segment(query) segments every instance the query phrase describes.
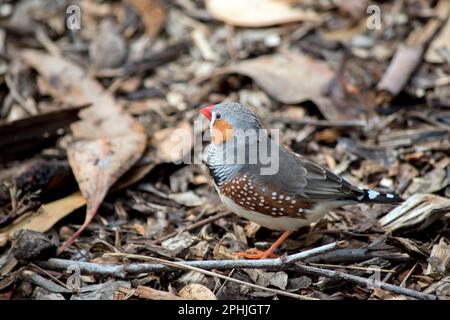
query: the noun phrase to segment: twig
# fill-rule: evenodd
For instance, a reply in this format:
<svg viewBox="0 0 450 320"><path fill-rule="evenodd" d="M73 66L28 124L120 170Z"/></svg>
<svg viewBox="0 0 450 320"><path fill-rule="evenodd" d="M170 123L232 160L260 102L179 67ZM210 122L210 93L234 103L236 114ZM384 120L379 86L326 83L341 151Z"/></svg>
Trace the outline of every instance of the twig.
<svg viewBox="0 0 450 320"><path fill-rule="evenodd" d="M326 263L333 264L354 263L364 261L368 259L380 257L387 260L401 262L408 261L411 259L408 254L392 252L385 250L376 250L369 248L365 247L363 248L351 248L341 249L315 256L308 259L304 262L311 263Z"/></svg>
<svg viewBox="0 0 450 320"><path fill-rule="evenodd" d="M176 236L176 235L185 231L189 231L195 229L212 222L217 220L223 217L227 216L231 214L231 212L222 212L204 219L185 227L180 228L180 229L169 234L161 238L154 241L153 244L159 244L165 240Z"/></svg>
<svg viewBox="0 0 450 320"><path fill-rule="evenodd" d="M335 242L314 249L275 259L249 260L213 260L195 261L173 262L151 257L113 253L107 254L109 256L118 256L155 261L159 263L138 263L119 265L91 263L52 258L41 264L48 268L65 269L70 266L75 265L79 267L81 272L108 275L123 278L131 274L155 272L166 271L175 268L181 268L191 270L218 277L226 280L242 283L238 280L204 270L205 269L216 269L221 270L225 269L264 268L276 268L288 266L293 263L346 245L346 242ZM327 270L303 265L295 264L295 270L302 272L355 283L361 285L369 285L376 286L395 293L413 297L418 299L435 300L436 296L405 288L375 280L370 280L365 278L331 270ZM287 294L283 291L269 289L278 294ZM243 284L263 289L261 287L244 282Z"/></svg>
<svg viewBox="0 0 450 320"><path fill-rule="evenodd" d="M39 27L35 32L35 34L36 38L39 42L51 55L60 57L62 56L62 52L60 48L53 42L49 36L43 29Z"/></svg>
<svg viewBox="0 0 450 320"><path fill-rule="evenodd" d="M406 285L406 283L409 278L412 274L416 268L418 264L418 262L416 262L412 268L410 270L406 276L405 276L400 285L401 287L405 287Z"/></svg>
<svg viewBox="0 0 450 320"><path fill-rule="evenodd" d="M309 125L323 127L365 127L368 123L364 120L320 120L304 118L277 117L274 117L273 121L283 122L285 123L303 125Z"/></svg>
<svg viewBox="0 0 450 320"><path fill-rule="evenodd" d="M277 268L326 252L330 251L348 244L342 241L329 244L316 248L288 256L275 259L247 260L214 260L192 261L182 261L183 265L206 269L215 269L222 270L231 269L256 268L260 269ZM128 274L133 274L166 271L172 269L165 265L150 263L139 263L116 265L118 264L102 264L53 258L41 263L42 267L64 270L71 266L76 266L83 272L93 274L99 274L113 276L120 278L126 278ZM144 256L138 256L142 258L149 258ZM109 256L114 255L112 252Z"/></svg>
<svg viewBox="0 0 450 320"><path fill-rule="evenodd" d="M350 266L331 264L313 263L309 263L309 265L317 267L328 268L337 268L354 270L370 272L378 272L391 273L395 273L396 271L394 270L386 269L370 268L354 266Z"/></svg>
<svg viewBox="0 0 450 320"><path fill-rule="evenodd" d="M89 274L96 274L100 275L113 276L119 278L126 278L127 273L134 273L127 270L128 265L106 264L102 264L86 262L69 260L56 258L52 258L47 261L39 263L41 267L60 270L66 270L72 266L76 266L81 272ZM153 264L153 268L148 268L152 271L146 271L149 272L158 271L162 268L155 268ZM142 264L139 264L139 266L142 270Z"/></svg>
<svg viewBox="0 0 450 320"><path fill-rule="evenodd" d="M13 80L12 79L10 74L7 74L4 79L7 86L11 95L15 101L19 104L28 115L36 115L37 113L36 106L32 104L30 100L27 100L23 97L22 97L17 88Z"/></svg>
<svg viewBox="0 0 450 320"><path fill-rule="evenodd" d="M149 56L139 61L130 62L125 65L122 70L122 76L129 76L134 75L138 73L142 74L143 73L152 71L158 67L162 65L177 59L179 56L189 48L189 41L181 41L181 42L170 45L158 52L153 53Z"/></svg>
<svg viewBox="0 0 450 320"><path fill-rule="evenodd" d="M213 291L213 293L217 296L225 286L227 282L228 281L224 281L216 292ZM234 273L236 269L233 269L229 272L228 277L231 277L233 273Z"/></svg>
<svg viewBox="0 0 450 320"><path fill-rule="evenodd" d="M402 287L390 284L385 283L374 279L369 279L345 273L335 271L331 270L327 270L309 266L297 264L295 270L314 275L321 276L333 279L347 281L355 283L359 285L376 287L393 292L399 294L409 296L417 299L424 300L435 300L438 298L434 295L430 294L426 294L415 290Z"/></svg>
<svg viewBox="0 0 450 320"><path fill-rule="evenodd" d="M28 270L24 270L21 274L24 278L32 282L36 285L45 289L51 292L58 293L72 293L72 291L57 284L52 281L47 279L32 271Z"/></svg>
<svg viewBox="0 0 450 320"><path fill-rule="evenodd" d="M70 290L67 286L66 284L65 284L54 276L52 275L48 272L37 265L33 263L30 264L30 265L38 270L43 273L50 277L50 278L63 287L69 290Z"/></svg>
<svg viewBox="0 0 450 320"><path fill-rule="evenodd" d="M141 259L156 262L170 267L198 272L207 275L212 276L224 280L241 284L253 288L261 290L302 300L317 300L308 296L300 295L280 290L269 288L254 284L244 281L232 278L215 272L192 266L184 264L186 263L169 261L162 259L154 257L148 257L139 255L127 254L112 253L107 255L111 256L131 258L134 259Z"/></svg>
<svg viewBox="0 0 450 320"><path fill-rule="evenodd" d="M437 31L446 20L448 13L447 1L440 0L436 6L435 10L437 17L429 20L424 27L416 29L410 33L405 43L401 43L398 47L386 71L376 88L380 91L379 102L386 102L400 93L409 80L414 71L415 71L422 61L422 57L429 44L433 38L437 33Z"/></svg>

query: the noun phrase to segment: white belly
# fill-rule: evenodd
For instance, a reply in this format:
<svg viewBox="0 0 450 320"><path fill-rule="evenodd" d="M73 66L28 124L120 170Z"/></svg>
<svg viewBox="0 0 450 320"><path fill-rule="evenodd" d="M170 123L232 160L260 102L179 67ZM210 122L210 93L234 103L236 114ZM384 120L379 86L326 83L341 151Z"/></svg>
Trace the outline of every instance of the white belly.
<svg viewBox="0 0 450 320"><path fill-rule="evenodd" d="M239 216L252 221L266 228L273 230L281 230L283 231L290 230L294 231L302 227L307 226L319 220L327 213L330 208L330 205L320 205L315 207L313 211L305 212L306 219L278 216L276 217L263 214L243 208L227 197L224 196L219 193L219 195L223 203L232 211Z"/></svg>

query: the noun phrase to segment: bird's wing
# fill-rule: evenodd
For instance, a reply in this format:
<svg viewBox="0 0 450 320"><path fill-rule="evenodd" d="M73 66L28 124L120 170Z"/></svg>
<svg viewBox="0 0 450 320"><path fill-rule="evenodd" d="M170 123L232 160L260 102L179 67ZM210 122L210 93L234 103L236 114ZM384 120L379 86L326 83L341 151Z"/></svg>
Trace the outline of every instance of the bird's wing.
<svg viewBox="0 0 450 320"><path fill-rule="evenodd" d="M314 211L315 206L321 204L332 207L356 202L387 203L395 204L403 201L398 195L357 188L341 177L303 157L280 146L279 167L275 174L262 174L261 164L243 166L230 181L223 185L222 192L246 209L273 216L286 216L306 219L309 210Z"/></svg>
<svg viewBox="0 0 450 320"><path fill-rule="evenodd" d="M285 194L296 197L300 200L315 202L339 200L354 198L362 194L361 190L352 186L349 182L326 169L280 146L279 169L275 175L262 175L257 169L253 170L252 178L256 180L259 184L269 186L269 188L281 194Z"/></svg>

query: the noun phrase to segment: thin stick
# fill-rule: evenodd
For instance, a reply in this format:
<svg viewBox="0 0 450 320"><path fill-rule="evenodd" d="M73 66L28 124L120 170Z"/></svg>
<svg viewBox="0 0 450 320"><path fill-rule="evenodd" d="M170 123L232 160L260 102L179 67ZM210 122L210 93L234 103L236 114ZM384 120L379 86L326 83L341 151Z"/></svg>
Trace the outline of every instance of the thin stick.
<svg viewBox="0 0 450 320"><path fill-rule="evenodd" d="M217 270L252 268L258 269L279 268L287 266L291 263L306 259L319 254L328 252L347 245L347 241L339 241L316 248L295 254L275 259L245 260L214 260L192 261L185 261L181 264L210 270L213 269L219 269ZM75 265L83 272L93 274L100 274L113 276L121 278L125 278L130 274L158 272L166 271L171 269L166 265L158 264L141 263L125 264L121 265L113 264L102 264L53 258L41 263L42 267L60 269L64 270L71 266ZM115 254L111 253L106 255L111 256Z"/></svg>
<svg viewBox="0 0 450 320"><path fill-rule="evenodd" d="M26 100L21 96L14 83L10 75L8 73L4 78L7 86L11 95L16 102L22 107L24 111L30 115L34 115L37 114L36 106L32 105L30 101Z"/></svg>
<svg viewBox="0 0 450 320"><path fill-rule="evenodd" d="M341 268L346 269L373 272L374 272L395 273L396 271L395 270L387 269L370 268L355 266L348 266L332 264L313 263L309 263L309 265L318 267L329 268Z"/></svg>
<svg viewBox="0 0 450 320"><path fill-rule="evenodd" d="M89 274L93 274L109 276L113 276L119 278L126 278L127 274L132 272L127 272L125 266L127 265L111 264L103 264L87 262L69 260L56 258L52 258L47 261L39 263L40 266L45 268L61 270L66 270L72 266L79 268L80 272ZM159 268L151 268L150 271L141 271L144 272L152 272L161 269ZM142 264L138 264L140 268Z"/></svg>
<svg viewBox="0 0 450 320"><path fill-rule="evenodd" d="M309 266L297 264L296 266L296 270L310 274L331 278L337 280L341 280L355 283L359 285L376 287L393 292L399 294L409 296L421 300L435 300L438 298L434 295L430 294L426 294L415 290L402 287L390 284L385 283L374 279L369 279L362 277L356 276L349 274L335 271L331 270L327 270Z"/></svg>
<svg viewBox="0 0 450 320"><path fill-rule="evenodd" d="M29 280L38 286L43 288L51 292L58 293L72 293L72 291L57 284L52 281L47 279L32 271L28 270L24 270L21 274L24 278Z"/></svg>
<svg viewBox="0 0 450 320"><path fill-rule="evenodd" d="M269 288L264 287L244 281L236 279L210 271L203 269L187 265L183 263L170 261L154 257L150 257L138 255L130 254L114 253L106 254L109 256L122 257L156 262L170 267L187 270L198 272L207 275L212 276L224 280L237 283L261 290L302 300L317 300L317 299L307 296L295 294L288 292L280 290Z"/></svg>
<svg viewBox="0 0 450 320"><path fill-rule="evenodd" d="M228 281L224 281L221 285L217 291L218 292L212 292L217 296L225 286L227 282ZM231 277L233 273L234 273L236 269L233 269L229 272L228 277Z"/></svg>
<svg viewBox="0 0 450 320"><path fill-rule="evenodd" d="M189 231L195 229L212 222L217 220L223 217L227 216L231 214L231 212L222 212L199 221L195 223L185 227L180 228L180 229L169 234L161 238L154 241L153 240L153 244L159 244L163 241L176 236L176 235L185 231Z"/></svg>
<svg viewBox="0 0 450 320"><path fill-rule="evenodd" d="M405 287L406 286L406 282L412 274L416 268L416 267L418 264L418 262L416 262L402 281L400 285L401 287Z"/></svg>
<svg viewBox="0 0 450 320"><path fill-rule="evenodd" d="M43 273L44 273L51 278L57 283L63 287L69 290L70 290L65 283L64 283L51 274L45 270L41 268L37 265L33 263L30 264L30 265L38 270Z"/></svg>

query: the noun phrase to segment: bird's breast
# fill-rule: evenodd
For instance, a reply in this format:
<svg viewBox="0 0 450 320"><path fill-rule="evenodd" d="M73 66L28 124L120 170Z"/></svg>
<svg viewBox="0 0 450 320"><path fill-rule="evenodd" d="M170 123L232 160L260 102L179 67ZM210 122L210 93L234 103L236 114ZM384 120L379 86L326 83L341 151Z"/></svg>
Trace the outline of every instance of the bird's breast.
<svg viewBox="0 0 450 320"><path fill-rule="evenodd" d="M248 209L225 195L219 193L221 200L232 212L241 217L254 222L268 229L284 231L289 230L295 231L302 227L308 226L319 220L325 215L326 211L312 211L307 214L306 218L294 217L283 215L274 215L260 212L255 207L255 210Z"/></svg>

